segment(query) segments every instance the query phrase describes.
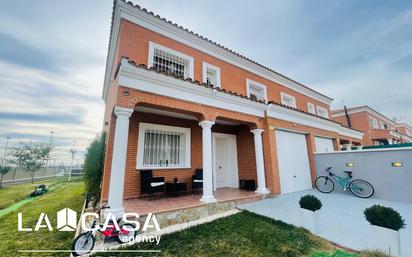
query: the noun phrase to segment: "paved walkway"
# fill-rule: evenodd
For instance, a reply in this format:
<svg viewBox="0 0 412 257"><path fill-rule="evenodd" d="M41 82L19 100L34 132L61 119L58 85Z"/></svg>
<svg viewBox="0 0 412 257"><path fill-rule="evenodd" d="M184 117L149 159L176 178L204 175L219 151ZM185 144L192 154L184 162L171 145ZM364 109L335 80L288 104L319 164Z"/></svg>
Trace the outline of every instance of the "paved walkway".
<svg viewBox="0 0 412 257"><path fill-rule="evenodd" d="M375 199L363 199L357 198L349 194L342 194L338 193L324 194L314 190L305 191L287 194L274 198L246 204L238 206L239 208L291 224L301 227L302 223L298 202L301 196L309 193L314 195L320 199L323 205L320 211L320 231L319 236L345 247L357 250L371 249L370 243L372 235L368 223L364 217L363 210L368 207L377 204L393 208L399 212L405 220L406 227L400 231L401 238L402 256L412 256L412 205L398 202Z"/></svg>

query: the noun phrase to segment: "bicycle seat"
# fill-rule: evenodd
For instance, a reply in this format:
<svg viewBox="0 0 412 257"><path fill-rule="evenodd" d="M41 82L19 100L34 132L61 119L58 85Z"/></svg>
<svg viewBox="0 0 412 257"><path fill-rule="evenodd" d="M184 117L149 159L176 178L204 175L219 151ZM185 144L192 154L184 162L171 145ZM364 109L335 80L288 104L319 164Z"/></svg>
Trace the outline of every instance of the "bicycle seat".
<svg viewBox="0 0 412 257"><path fill-rule="evenodd" d="M350 177L352 177L352 171L343 171Z"/></svg>

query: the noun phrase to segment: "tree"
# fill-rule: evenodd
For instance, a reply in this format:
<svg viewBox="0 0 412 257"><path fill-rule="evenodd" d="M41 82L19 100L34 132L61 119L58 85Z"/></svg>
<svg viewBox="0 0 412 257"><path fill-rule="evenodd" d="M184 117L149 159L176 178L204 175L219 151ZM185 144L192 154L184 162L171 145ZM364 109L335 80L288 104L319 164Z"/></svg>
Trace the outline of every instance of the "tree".
<svg viewBox="0 0 412 257"><path fill-rule="evenodd" d="M103 173L104 162L105 148L105 142L106 134L102 132L102 135L94 140L89 146L85 155L85 159L83 168L84 172L85 181L86 187L86 191L88 195L89 199L93 199L94 207L100 200L100 194L101 184Z"/></svg>
<svg viewBox="0 0 412 257"><path fill-rule="evenodd" d="M0 172L1 176L0 181L0 189L2 186L3 176L9 172L11 168L10 166L4 166L0 165Z"/></svg>
<svg viewBox="0 0 412 257"><path fill-rule="evenodd" d="M41 143L26 143L20 142L18 146L17 146L12 149L12 155L14 159L13 161L16 165L22 169L27 172L31 172L32 184L34 181L34 176L35 172L45 166L45 162L52 151L54 147L52 145Z"/></svg>

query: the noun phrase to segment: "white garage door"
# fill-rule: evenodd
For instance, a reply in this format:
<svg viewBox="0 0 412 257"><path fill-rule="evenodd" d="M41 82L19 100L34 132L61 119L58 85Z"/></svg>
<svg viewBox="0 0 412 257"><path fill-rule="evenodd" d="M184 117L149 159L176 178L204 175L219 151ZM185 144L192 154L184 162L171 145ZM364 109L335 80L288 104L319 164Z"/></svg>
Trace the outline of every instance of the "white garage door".
<svg viewBox="0 0 412 257"><path fill-rule="evenodd" d="M334 150L333 140L329 138L315 137L315 151L318 153L331 152L335 151Z"/></svg>
<svg viewBox="0 0 412 257"><path fill-rule="evenodd" d="M280 173L281 193L287 193L311 189L312 187L306 139L306 135L295 133L277 130L276 133L276 143Z"/></svg>

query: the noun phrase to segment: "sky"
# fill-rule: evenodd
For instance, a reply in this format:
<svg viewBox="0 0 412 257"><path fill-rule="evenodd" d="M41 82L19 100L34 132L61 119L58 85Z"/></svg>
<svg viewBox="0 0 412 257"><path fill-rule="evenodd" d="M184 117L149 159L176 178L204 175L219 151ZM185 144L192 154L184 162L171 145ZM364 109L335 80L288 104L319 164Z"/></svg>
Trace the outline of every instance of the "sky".
<svg viewBox="0 0 412 257"><path fill-rule="evenodd" d="M402 117L404 122L412 124L412 1L369 0L321 1L290 0L280 1L234 1L133 0L133 2L273 69L335 99L332 107L368 105L389 117ZM57 146L53 158L58 162L69 162L71 148L77 149L76 162L81 162L86 148L102 129L104 104L101 96L111 20L112 0L79 0L63 1L41 0L32 1L22 0L8 1L0 0L0 148L3 152L7 136L11 137L10 144L14 145L21 141L49 142L53 130L53 144Z"/></svg>

